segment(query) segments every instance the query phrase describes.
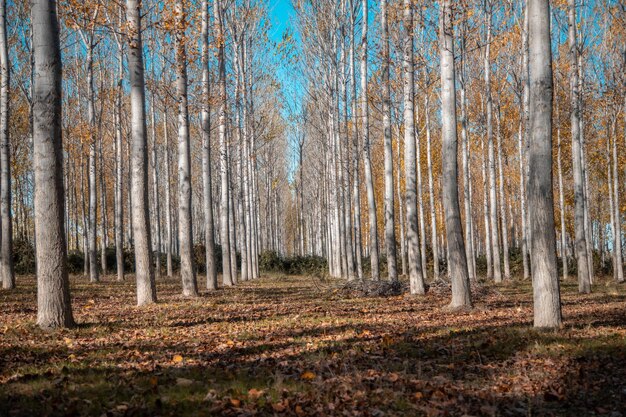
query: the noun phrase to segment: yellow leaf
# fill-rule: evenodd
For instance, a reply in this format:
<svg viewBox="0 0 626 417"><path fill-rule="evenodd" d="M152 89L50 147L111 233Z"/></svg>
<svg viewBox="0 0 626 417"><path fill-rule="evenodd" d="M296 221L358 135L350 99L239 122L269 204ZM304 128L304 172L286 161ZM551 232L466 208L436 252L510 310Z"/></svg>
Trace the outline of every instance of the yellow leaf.
<svg viewBox="0 0 626 417"><path fill-rule="evenodd" d="M183 357L180 355L175 355L173 358L173 362L176 363L181 363L183 361Z"/></svg>
<svg viewBox="0 0 626 417"><path fill-rule="evenodd" d="M239 407L241 405L241 401L240 400L235 398L231 398L230 401L231 404L235 407Z"/></svg>
<svg viewBox="0 0 626 417"><path fill-rule="evenodd" d="M301 379L306 380L312 380L316 378L316 374L315 373L310 371L306 371L301 375Z"/></svg>

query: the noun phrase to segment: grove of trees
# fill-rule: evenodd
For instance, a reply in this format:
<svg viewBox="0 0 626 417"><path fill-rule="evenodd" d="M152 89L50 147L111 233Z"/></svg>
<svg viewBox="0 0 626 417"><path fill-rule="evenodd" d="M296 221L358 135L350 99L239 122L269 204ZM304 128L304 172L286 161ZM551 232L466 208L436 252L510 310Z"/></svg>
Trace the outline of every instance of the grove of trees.
<svg viewBox="0 0 626 417"><path fill-rule="evenodd" d="M12 291L20 274L36 273L38 290L38 323L42 328L73 327L69 274L83 273L94 285L114 270L119 281L132 273L136 282L138 306L158 302L158 279L178 277L185 298L260 277L260 259L270 253L325 258L329 277L349 280L397 281L408 276L411 295L422 296L434 281L452 284L451 310L472 309L472 290L480 280L532 279L535 327L558 328L562 324L559 281L576 274L580 294L592 292L595 276L613 272L616 282L624 283L622 222L626 148L626 4L622 1L475 0L424 2L405 0L293 0L293 28L277 34L271 18L273 4L262 0L125 0L0 0L0 274L5 290ZM14 262L27 247L34 251L36 266Z"/></svg>

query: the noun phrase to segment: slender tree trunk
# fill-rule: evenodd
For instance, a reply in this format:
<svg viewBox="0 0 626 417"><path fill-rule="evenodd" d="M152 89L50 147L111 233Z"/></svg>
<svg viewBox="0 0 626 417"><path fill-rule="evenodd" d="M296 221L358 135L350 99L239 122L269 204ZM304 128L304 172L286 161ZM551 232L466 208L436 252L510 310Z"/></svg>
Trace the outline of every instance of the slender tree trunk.
<svg viewBox="0 0 626 417"><path fill-rule="evenodd" d="M362 250L361 211L360 176L360 159L359 152L360 148L359 137L359 132L356 119L356 115L358 110L357 99L356 68L355 62L356 58L355 51L355 30L357 18L355 7L352 0L350 1L352 17L350 31L350 82L352 95L353 135L353 196L354 218L356 277L356 278L363 281Z"/></svg>
<svg viewBox="0 0 626 417"><path fill-rule="evenodd" d="M10 67L8 55L7 22L6 16L7 10L6 0L0 0L0 171L0 207L1 223L0 272L4 289L15 289L15 279L13 265L12 253L13 233L12 229L11 190L11 169L9 127L10 117L9 113L10 87Z"/></svg>
<svg viewBox="0 0 626 417"><path fill-rule="evenodd" d="M225 73L224 36L221 0L214 0L214 8L216 31L216 36L218 40L219 102L218 125L220 149L220 166L221 186L220 209L220 243L222 252L223 282L224 286L231 286L234 284L231 273L229 226L228 169L227 148L226 129L227 117L226 113L227 99Z"/></svg>
<svg viewBox="0 0 626 417"><path fill-rule="evenodd" d="M154 91L151 95L151 125L152 147L152 156L151 161L154 208L154 221L155 239L155 279L160 278L161 262L161 229L160 210L161 212L159 193L158 153L157 152L156 120L155 116L156 110L154 96Z"/></svg>
<svg viewBox="0 0 626 417"><path fill-rule="evenodd" d="M156 302L156 288L152 258L151 245L151 233L149 221L148 190L148 168L144 72L141 17L141 0L126 0L126 8L129 44L128 63L130 77L131 109L131 183L130 195L133 195L131 212L132 218L133 239L135 250L135 271L137 283L137 302L139 306Z"/></svg>
<svg viewBox="0 0 626 417"><path fill-rule="evenodd" d="M116 164L115 199L115 239L116 251L117 281L124 281L124 264L123 241L124 219L123 188L124 175L122 151L122 123L121 119L122 103L122 88L124 72L123 61L123 49L121 41L118 44L118 80L115 95L115 124L116 128L115 137ZM120 10L120 26L123 12L124 11Z"/></svg>
<svg viewBox="0 0 626 417"><path fill-rule="evenodd" d="M618 156L616 128L617 120L617 115L613 121L612 130L612 143L613 165L613 182L614 202L615 212L614 217L615 221L614 234L614 241L615 261L614 268L616 272L617 283L624 283L624 273L622 259L621 223L620 204L619 181L619 161Z"/></svg>
<svg viewBox="0 0 626 417"><path fill-rule="evenodd" d="M445 0L441 3L440 20L441 87L442 113L442 141L443 201L448 247L449 273L452 284L452 300L449 308L455 309L472 307L468 269L461 220L458 192L458 171L457 154L458 150L455 77L454 56L454 20L451 0Z"/></svg>
<svg viewBox="0 0 626 417"><path fill-rule="evenodd" d="M108 245L108 228L107 205L107 196L104 175L104 163L102 138L100 138L98 151L99 157L99 161L101 168L101 174L99 178L100 182L101 213L101 224L102 228L101 247L101 261L102 275L106 276L108 273L106 258L106 252Z"/></svg>
<svg viewBox="0 0 626 417"><path fill-rule="evenodd" d="M561 254L563 270L563 278L565 281L568 277L568 255L566 233L565 212L564 193L562 167L562 155L561 136L559 106L557 99L555 107L556 112L555 116L555 120L557 124L556 128L557 138L557 165L558 175L559 197L560 220L561 232Z"/></svg>
<svg viewBox="0 0 626 417"><path fill-rule="evenodd" d="M164 102L163 121L163 129L165 141L165 202L166 231L167 235L166 246L167 268L167 274L168 278L173 276L172 254L173 250L173 232L171 206L171 173L170 144L167 115L169 114Z"/></svg>
<svg viewBox="0 0 626 417"><path fill-rule="evenodd" d="M508 234L508 229L506 208L505 187L505 179L503 171L502 156L502 138L501 119L500 106L498 103L497 112L497 135L496 139L498 171L499 186L500 206L501 234L502 233L503 262L504 266L504 279L510 279L509 247Z"/></svg>
<svg viewBox="0 0 626 417"><path fill-rule="evenodd" d="M468 271L471 281L477 280L474 264L475 257L473 240L471 231L472 229L472 214L471 209L470 186L469 153L469 146L470 142L467 115L466 75L466 52L467 20L468 18L466 9L464 9L464 16L462 25L462 34L460 42L461 49L460 56L461 60L460 69L460 98L461 116L462 164L464 183L464 193L465 230L466 229L465 241L466 255L468 262Z"/></svg>
<svg viewBox="0 0 626 417"><path fill-rule="evenodd" d="M486 95L486 122L488 149L489 196L490 220L491 245L493 265L493 278L496 283L502 282L501 261L499 238L498 206L496 188L496 161L493 136L493 99L491 89L491 71L490 48L492 40L492 17L493 7L491 0L487 0L486 3L486 45L484 59L484 71Z"/></svg>
<svg viewBox="0 0 626 417"><path fill-rule="evenodd" d="M584 205L584 182L582 160L582 150L580 126L580 108L578 75L578 43L576 37L576 0L568 0L569 50L571 60L570 81L571 103L571 116L572 155L573 161L572 166L574 181L575 213L575 226L578 282L580 293L587 293L591 292L587 247L585 232Z"/></svg>
<svg viewBox="0 0 626 417"><path fill-rule="evenodd" d="M90 139L89 146L88 169L89 173L88 177L89 185L89 205L88 246L89 266L90 274L90 282L99 282L99 273L97 259L97 203L96 160L96 139L95 132L96 128L95 117L95 90L93 76L93 52L94 46L91 34L87 46L87 73L88 95L88 113L89 135Z"/></svg>
<svg viewBox="0 0 626 417"><path fill-rule="evenodd" d="M377 220L377 212L374 189L371 162L371 146L369 134L369 116L368 93L368 43L367 39L368 29L368 0L362 0L363 21L362 26L360 73L362 123L364 167L365 181L368 204L369 230L369 240L371 271L371 279L375 281L379 281L379 262Z"/></svg>
<svg viewBox="0 0 626 417"><path fill-rule="evenodd" d="M556 241L554 221L552 175L552 111L553 89L551 43L550 30L550 5L548 0L528 0L529 26L530 120L531 136L530 140L528 198L531 223L531 260L534 300L534 326L542 328L555 328L561 326L561 315L560 294L556 256Z"/></svg>
<svg viewBox="0 0 626 417"><path fill-rule="evenodd" d="M202 117L202 167L203 189L203 206L205 227L206 267L206 285L208 290L214 290L218 288L217 277L217 271L215 263L215 253L214 232L213 211L211 165L210 128L210 109L209 105L211 97L210 92L209 65L209 21L208 0L203 0L202 5Z"/></svg>
<svg viewBox="0 0 626 417"><path fill-rule="evenodd" d="M178 105L178 180L179 188L178 207L178 232L180 249L182 290L184 296L194 297L198 295L196 276L193 260L192 206L191 181L191 165L189 127L187 81L187 68L186 37L185 30L187 24L182 0L177 0L175 7L177 19L176 44L176 86Z"/></svg>
<svg viewBox="0 0 626 417"><path fill-rule="evenodd" d="M529 108L530 104L529 77L529 48L528 44L529 28L528 7L526 7L524 13L524 23L522 41L522 64L523 96L524 136L524 145L525 153L520 147L520 174L521 176L520 183L522 202L521 206L522 224L523 231L522 236L522 251L524 280L530 279L530 232L530 220L528 212L526 209L528 176L528 165L524 160L528 157L530 142L530 131Z"/></svg>
<svg viewBox="0 0 626 417"><path fill-rule="evenodd" d="M403 81L404 127L405 163L406 193L406 210L409 275L410 290L411 294L425 294L426 290L422 273L422 267L419 238L417 204L416 163L417 159L414 118L414 95L413 40L413 12L411 0L403 0L404 11L403 16Z"/></svg>
<svg viewBox="0 0 626 417"><path fill-rule="evenodd" d="M33 157L35 188L34 203L35 212L34 221L35 225L37 284L37 324L44 329L74 326L74 321L72 313L67 264L66 239L63 218L65 207L63 188L62 105L62 65L59 35L59 26L56 12L57 6L55 0L32 0L31 5L31 19L33 31L33 42L35 62L34 66L33 111L33 136L34 152Z"/></svg>
<svg viewBox="0 0 626 417"><path fill-rule="evenodd" d="M426 94L425 103L425 123L427 143L427 163L429 186L429 199L430 207L431 229L431 248L433 255L433 261L434 277L435 281L439 279L439 255L437 239L438 238L436 212L434 196L433 166L432 162L431 139L430 114L430 109L429 96Z"/></svg>
<svg viewBox="0 0 626 417"><path fill-rule="evenodd" d="M397 267L396 244L394 213L394 195L393 162L392 136L391 129L391 98L389 74L390 68L390 51L389 34L387 18L387 0L381 0L380 8L381 10L382 50L382 103L384 142L385 202L385 242L387 258L388 278L391 281L397 281Z"/></svg>

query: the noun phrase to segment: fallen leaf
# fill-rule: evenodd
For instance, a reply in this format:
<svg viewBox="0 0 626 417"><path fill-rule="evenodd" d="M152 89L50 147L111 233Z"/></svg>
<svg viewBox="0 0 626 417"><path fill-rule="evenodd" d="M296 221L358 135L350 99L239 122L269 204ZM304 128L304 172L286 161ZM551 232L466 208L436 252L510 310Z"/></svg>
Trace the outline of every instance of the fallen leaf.
<svg viewBox="0 0 626 417"><path fill-rule="evenodd" d="M314 372L310 371L307 371L303 373L302 372L301 379L306 380L312 380L316 378L316 374Z"/></svg>

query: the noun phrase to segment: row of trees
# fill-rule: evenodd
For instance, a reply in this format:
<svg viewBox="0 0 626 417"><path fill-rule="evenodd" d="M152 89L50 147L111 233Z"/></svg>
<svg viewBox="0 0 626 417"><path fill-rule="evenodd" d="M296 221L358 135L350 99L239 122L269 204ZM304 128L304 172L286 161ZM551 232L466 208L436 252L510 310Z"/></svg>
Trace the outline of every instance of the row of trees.
<svg viewBox="0 0 626 417"><path fill-rule="evenodd" d="M332 276L360 279L369 265L372 279L378 279L384 259L388 280L397 279L399 269L410 278L412 294L424 293L424 279L441 277L445 265L455 288L452 307L470 306L469 281L477 279L478 261L485 260L488 278L498 282L512 277L518 258L523 277L557 277L556 259L533 259L541 254L552 256L549 234L556 230L549 222L554 210L560 218L558 249L564 278L568 277L574 257L580 292L590 292L594 271L594 255L599 255L603 266L611 257L616 280L623 283L620 191L623 187L620 150L626 145L620 138L626 83L623 69L626 61L624 7L621 3L556 2L551 11L536 3L533 16L530 2L461 1L450 5L423 5L408 1L381 4L375 20L369 13L368 1L297 1L297 25L302 41L299 70L306 81L301 120L307 141L296 145L300 161L296 187L300 201L295 207L301 239L292 249L328 257ZM532 23L551 25L536 37L547 37L547 45L534 44L536 56L532 57ZM372 60L367 30L375 22L376 49ZM532 97L533 70L537 76L545 92ZM552 106L546 95L556 98L555 115L544 119ZM535 181L552 179L552 159L556 161L555 184ZM559 197L556 205L545 203L553 190ZM379 235L383 237L385 252L379 255ZM530 117L539 107L544 109L534 120ZM552 292L558 292L558 285L548 281ZM556 136L554 147L544 136ZM543 137L535 146L533 136ZM456 150L460 148L460 168Z"/></svg>
<svg viewBox="0 0 626 417"><path fill-rule="evenodd" d="M61 2L47 1L2 3L2 76L15 75L2 81L3 150L13 149L14 163L1 160L4 182L16 177L15 185L0 184L8 196L2 219L11 228L12 212L17 217L16 237L36 247L39 302L38 324L43 327L70 326L73 322L70 305L67 262L68 251L83 253L85 274L95 283L107 272L106 252L111 243L115 250L117 277L124 280L124 251L132 250L137 286L137 304L142 305L157 301L156 280L161 272L161 254L165 255L165 270L170 277L179 259L183 296L199 295L194 257L198 242L204 243L207 290L217 289L218 265L226 286L258 277L258 253L264 248L278 249L283 206L288 203L284 126L281 110L280 85L273 74L276 62L267 52L269 24L266 5L246 0L226 5L223 1L173 2L128 0L125 4L97 0L86 2L69 0ZM2 234L8 252L2 256L3 267L12 268L11 231ZM16 286L12 269L2 273L5 289ZM177 142L171 139L172 124L177 130ZM177 183L171 180L174 164L177 168ZM18 17L7 22L6 11ZM262 216L263 206L271 214Z"/></svg>

